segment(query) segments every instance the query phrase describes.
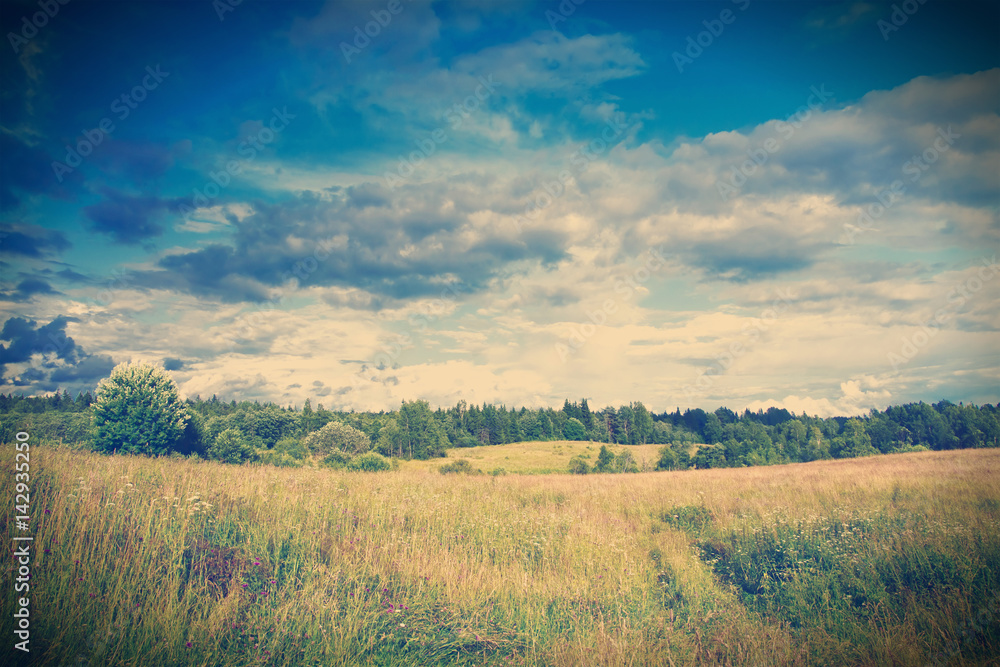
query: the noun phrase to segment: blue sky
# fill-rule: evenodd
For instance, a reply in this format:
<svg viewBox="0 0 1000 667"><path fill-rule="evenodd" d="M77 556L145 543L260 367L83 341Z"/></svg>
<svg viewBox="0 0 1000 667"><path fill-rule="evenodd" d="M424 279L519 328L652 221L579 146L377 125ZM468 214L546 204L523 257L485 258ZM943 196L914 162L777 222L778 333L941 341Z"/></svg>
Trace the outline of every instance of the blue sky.
<svg viewBox="0 0 1000 667"><path fill-rule="evenodd" d="M2 2L0 130L0 391L90 390L119 361L164 363L185 394L387 410L408 399L559 406L564 398L587 397L596 405L642 400L653 409L781 406L820 415L852 414L912 400L998 402L1000 181L1000 8L997 2L643 2L397 1L352 2Z"/></svg>

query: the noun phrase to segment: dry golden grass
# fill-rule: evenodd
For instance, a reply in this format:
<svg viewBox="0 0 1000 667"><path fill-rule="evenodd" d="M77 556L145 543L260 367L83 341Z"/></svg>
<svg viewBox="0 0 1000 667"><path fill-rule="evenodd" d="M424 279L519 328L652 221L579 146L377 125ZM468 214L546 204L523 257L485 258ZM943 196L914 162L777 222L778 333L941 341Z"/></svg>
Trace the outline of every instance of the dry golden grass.
<svg viewBox="0 0 1000 667"><path fill-rule="evenodd" d="M955 535L931 532L912 538L949 552L963 569L997 562L1000 454L997 450L932 452L759 468L607 475L444 476L436 473L437 462L406 462L398 472L373 474L262 467L233 467L207 462L103 456L36 445L32 455L35 544L40 550L32 564L32 644L37 664L174 665L420 665L424 664L615 665L806 665L823 656L841 665L924 664L961 633L963 621L981 612L983 601L946 592L913 605L911 618L874 614L862 628L795 627L752 610L732 587L720 581L693 546L693 536L660 519L678 506L703 507L713 518L713 535L770 527L775 522L845 517L855 512L914 515L935 525L959 527ZM528 450L514 445L449 452L482 468L533 469ZM567 461L587 443L546 443L537 461ZM950 664L989 664L969 644ZM10 637L11 600L7 596L3 630ZM858 636L868 643L856 650L844 636ZM917 631L930 623L941 636L923 636ZM990 650L990 630L974 636ZM12 506L14 492L5 484L3 500ZM10 543L14 526L3 523L3 537ZM1 457L9 470L13 457L8 446Z"/></svg>
<svg viewBox="0 0 1000 667"><path fill-rule="evenodd" d="M563 473L568 470L570 460L575 456L585 456L592 467L603 443L574 441L540 441L451 449L447 451L447 460L439 459L406 461L402 462L402 469L421 470L436 472L442 464L459 459L468 460L473 467L488 473L497 468L503 468L507 473L526 474ZM654 469L659 458L659 450L663 445L639 445L635 446L607 445L614 455L627 450L631 454L641 469L646 466L648 470Z"/></svg>

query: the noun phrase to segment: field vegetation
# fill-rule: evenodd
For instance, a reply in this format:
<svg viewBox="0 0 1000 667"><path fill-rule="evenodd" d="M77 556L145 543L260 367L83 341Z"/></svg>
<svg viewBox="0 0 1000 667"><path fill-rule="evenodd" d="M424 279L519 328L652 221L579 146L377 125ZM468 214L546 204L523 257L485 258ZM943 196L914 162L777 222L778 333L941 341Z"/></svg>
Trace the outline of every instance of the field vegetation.
<svg viewBox="0 0 1000 667"><path fill-rule="evenodd" d="M989 449L924 452L762 467L629 474L529 475L532 458L555 469L588 445L547 442L515 449L470 448L461 452L473 468L505 467L508 474L438 474L443 461L409 462L379 473L320 467L233 466L199 459L101 454L34 442L32 449L32 665L555 665L989 665L1000 656L1000 451ZM12 637L12 595L4 596L2 635ZM0 520L1 537L11 545L14 528L7 511ZM2 485L3 503L14 506L14 485ZM13 468L13 446L0 453L4 468Z"/></svg>

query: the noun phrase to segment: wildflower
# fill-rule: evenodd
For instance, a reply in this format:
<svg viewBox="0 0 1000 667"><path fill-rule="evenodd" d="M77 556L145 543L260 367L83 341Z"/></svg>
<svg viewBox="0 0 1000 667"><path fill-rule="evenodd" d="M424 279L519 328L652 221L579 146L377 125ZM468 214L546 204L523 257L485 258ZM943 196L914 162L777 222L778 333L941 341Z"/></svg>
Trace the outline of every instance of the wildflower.
<svg viewBox="0 0 1000 667"><path fill-rule="evenodd" d="M44 514L48 515L51 514L51 510L49 509L45 509Z"/></svg>
<svg viewBox="0 0 1000 667"><path fill-rule="evenodd" d="M190 648L193 646L192 642L188 641L185 645L186 648Z"/></svg>

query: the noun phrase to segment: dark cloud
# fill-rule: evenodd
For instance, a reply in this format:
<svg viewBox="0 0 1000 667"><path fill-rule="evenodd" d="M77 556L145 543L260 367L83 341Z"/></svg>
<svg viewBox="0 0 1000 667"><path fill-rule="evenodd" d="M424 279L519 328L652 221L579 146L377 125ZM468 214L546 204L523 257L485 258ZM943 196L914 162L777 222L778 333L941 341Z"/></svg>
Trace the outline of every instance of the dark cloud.
<svg viewBox="0 0 1000 667"><path fill-rule="evenodd" d="M0 332L0 340L9 341L9 346L0 345L0 376L4 373L6 364L27 362L33 354L44 354L55 353L56 357L70 363L76 363L78 350L74 341L65 334L66 325L72 319L59 315L48 324L38 327L35 321L18 317L8 318Z"/></svg>
<svg viewBox="0 0 1000 667"><path fill-rule="evenodd" d="M54 274L65 280L74 282L91 283L92 281L89 277L67 268L60 271Z"/></svg>
<svg viewBox="0 0 1000 667"><path fill-rule="evenodd" d="M348 206L356 208L363 208L371 206L377 207L388 206L390 202L386 188L376 184L366 183L361 185L347 188Z"/></svg>
<svg viewBox="0 0 1000 667"><path fill-rule="evenodd" d="M45 151L39 148L30 146L8 133L0 131L0 206L0 210L9 210L18 206L21 202L21 194L39 194L61 199L69 198L69 191L66 186L80 180L76 172L65 175L61 184L52 168L53 158Z"/></svg>
<svg viewBox="0 0 1000 667"><path fill-rule="evenodd" d="M109 234L115 242L126 245L137 245L161 235L165 229L158 219L165 213L179 210L184 201L164 199L153 196L131 196L109 188L104 188L100 193L105 197L102 201L84 208L84 214L90 220L92 229L99 232Z"/></svg>
<svg viewBox="0 0 1000 667"><path fill-rule="evenodd" d="M52 370L47 380L39 381L39 387L44 391L52 391L56 389L71 386L78 387L93 387L102 379L109 376L115 365L114 361L108 355L89 355L74 366L64 366Z"/></svg>
<svg viewBox="0 0 1000 667"><path fill-rule="evenodd" d="M0 386L9 385L26 388L31 392L49 392L61 387L76 390L93 387L97 381L109 374L114 365L112 359L105 355L92 355L85 352L65 331L67 323L76 320L60 315L47 324L40 326L33 320L17 317L8 318L0 332L0 340L8 344L0 343ZM7 374L7 365L31 362L34 355L40 355L35 364L15 376Z"/></svg>
<svg viewBox="0 0 1000 667"><path fill-rule="evenodd" d="M175 371L182 370L185 364L184 361L176 358L166 357L164 360L164 369L168 371Z"/></svg>
<svg viewBox="0 0 1000 667"><path fill-rule="evenodd" d="M36 225L20 223L0 223L0 254L18 255L33 258L44 258L57 254L70 248L71 244L61 232L40 227Z"/></svg>
<svg viewBox="0 0 1000 667"><path fill-rule="evenodd" d="M13 291L5 292L0 292L0 299L18 302L23 302L30 301L33 296L40 294L59 294L49 283L44 280L37 278L27 278L19 283Z"/></svg>
<svg viewBox="0 0 1000 667"><path fill-rule="evenodd" d="M562 257L562 238L525 237L514 241L502 235L506 230L470 226L469 216L488 207L480 198L464 197L454 183L407 188L386 206L358 205L359 192L373 202L379 187L361 187L338 194L332 201L308 193L279 204L255 203L255 213L233 224L236 230L229 245L215 244L189 252L170 255L159 260L159 270L136 274L136 283L147 287L176 290L232 302L267 300L270 290L296 280L300 286L335 286L359 288L373 295L398 299L440 295L447 285L457 283L464 292L480 291L507 263L530 259L551 263ZM378 307L381 302L376 298L358 307ZM446 209L440 203L444 197L455 203Z"/></svg>
<svg viewBox="0 0 1000 667"><path fill-rule="evenodd" d="M828 247L822 244L811 244L781 235L774 230L749 229L721 240L694 244L687 253L689 263L704 270L710 278L741 282L772 278L780 274L798 271L813 266L819 254Z"/></svg>

